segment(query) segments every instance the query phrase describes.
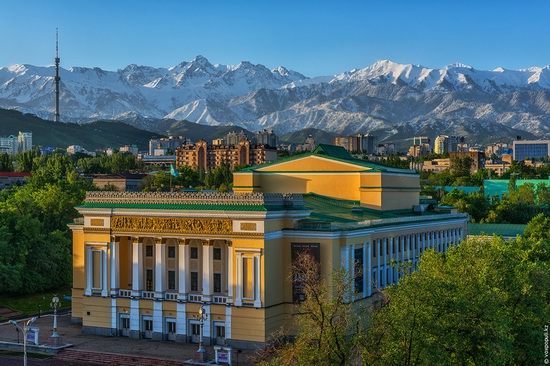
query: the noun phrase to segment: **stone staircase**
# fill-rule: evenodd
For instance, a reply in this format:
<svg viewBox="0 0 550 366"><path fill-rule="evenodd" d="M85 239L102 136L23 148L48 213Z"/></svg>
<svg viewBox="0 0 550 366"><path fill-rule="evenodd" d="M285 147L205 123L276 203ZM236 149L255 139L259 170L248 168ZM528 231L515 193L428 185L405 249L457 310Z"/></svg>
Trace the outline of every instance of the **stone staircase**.
<svg viewBox="0 0 550 366"><path fill-rule="evenodd" d="M99 352L73 349L64 349L55 356L55 360L65 365L99 365L122 366L182 366L183 361L172 360L168 359L157 358L110 353Z"/></svg>

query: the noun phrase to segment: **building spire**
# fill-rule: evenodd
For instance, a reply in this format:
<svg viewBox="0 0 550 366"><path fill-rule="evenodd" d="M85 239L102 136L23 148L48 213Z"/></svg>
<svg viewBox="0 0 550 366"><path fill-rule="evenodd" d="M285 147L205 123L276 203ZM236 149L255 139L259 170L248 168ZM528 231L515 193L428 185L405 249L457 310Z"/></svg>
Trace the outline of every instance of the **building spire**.
<svg viewBox="0 0 550 366"><path fill-rule="evenodd" d="M59 84L60 80L59 71L59 64L60 60L58 52L58 30L56 27L56 47L55 68L56 72L55 79L55 105L54 118L54 122L59 122Z"/></svg>

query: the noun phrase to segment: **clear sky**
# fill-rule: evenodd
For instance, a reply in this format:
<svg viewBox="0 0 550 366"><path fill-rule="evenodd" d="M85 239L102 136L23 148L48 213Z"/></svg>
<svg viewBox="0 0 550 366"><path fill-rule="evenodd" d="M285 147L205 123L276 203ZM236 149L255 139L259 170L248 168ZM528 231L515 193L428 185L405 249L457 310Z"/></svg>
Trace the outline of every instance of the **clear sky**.
<svg viewBox="0 0 550 366"><path fill-rule="evenodd" d="M550 1L546 0L479 0L475 1L367 0L360 1L254 0L187 1L183 0L98 0L92 1L70 0L0 0L0 66L24 63L40 66L52 65L55 49L55 27L59 28L61 67L68 68L74 66L97 67L107 70L116 70L132 63L157 67L170 67L201 54L214 63L233 65L245 60L272 68L283 66L310 76L330 75L367 66L380 59L439 68L455 62L465 63L479 69L492 69L499 67L511 69L550 65Z"/></svg>

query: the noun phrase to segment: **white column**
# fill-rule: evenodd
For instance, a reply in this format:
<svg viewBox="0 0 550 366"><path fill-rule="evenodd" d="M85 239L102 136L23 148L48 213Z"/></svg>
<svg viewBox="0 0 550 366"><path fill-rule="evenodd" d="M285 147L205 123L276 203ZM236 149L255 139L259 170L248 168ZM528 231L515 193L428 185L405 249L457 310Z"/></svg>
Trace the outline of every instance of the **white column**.
<svg viewBox="0 0 550 366"><path fill-rule="evenodd" d="M236 285L235 304L237 306L242 306L242 290L243 272L243 268L242 253L237 252L236 256L237 262L236 281L237 281Z"/></svg>
<svg viewBox="0 0 550 366"><path fill-rule="evenodd" d="M212 301L213 288L213 242L205 240L202 243L203 252L202 259L203 264L202 273L202 301L207 302Z"/></svg>
<svg viewBox="0 0 550 366"><path fill-rule="evenodd" d="M132 241L132 279L132 296L139 297L143 288L143 238L135 238L135 237L131 239Z"/></svg>
<svg viewBox="0 0 550 366"><path fill-rule="evenodd" d="M232 307L230 306L226 306L225 328L225 335L227 340L231 339L231 331L232 323L231 319L232 315Z"/></svg>
<svg viewBox="0 0 550 366"><path fill-rule="evenodd" d="M117 296L120 288L120 271L119 248L119 242L115 242L116 239L113 235L112 240L109 244L110 278L110 294L113 296Z"/></svg>
<svg viewBox="0 0 550 366"><path fill-rule="evenodd" d="M86 246L86 286L85 295L87 296L91 296L92 294L93 272L93 264L92 249L90 246Z"/></svg>
<svg viewBox="0 0 550 366"><path fill-rule="evenodd" d="M185 239L181 238L178 241L178 299L185 301L187 300L187 294L189 289L189 285L188 283L189 279L187 274L189 270L189 246ZM178 330L179 328L178 324L177 326ZM179 329L178 332L179 335Z"/></svg>
<svg viewBox="0 0 550 366"><path fill-rule="evenodd" d="M115 297L111 298L111 329L116 331L117 327L118 314L117 313L117 298L113 298Z"/></svg>
<svg viewBox="0 0 550 366"><path fill-rule="evenodd" d="M153 304L153 332L162 334L163 332L163 302L161 301L154 301Z"/></svg>
<svg viewBox="0 0 550 366"><path fill-rule="evenodd" d="M130 302L130 331L135 331L139 332L140 328L140 321L139 304L139 300L135 299L131 299Z"/></svg>
<svg viewBox="0 0 550 366"><path fill-rule="evenodd" d="M101 296L103 297L107 297L108 295L108 275L107 256L107 252L106 248L105 248L101 250L101 260L102 282L102 289Z"/></svg>
<svg viewBox="0 0 550 366"><path fill-rule="evenodd" d="M206 339L211 337L211 324L213 320L212 321L211 312L211 308L210 304L204 304L203 306L205 314L207 314L208 318L204 320L203 325L202 332L203 330L203 338Z"/></svg>
<svg viewBox="0 0 550 366"><path fill-rule="evenodd" d="M176 308L177 311L176 316L176 331L180 339L186 339L187 333L187 326L186 307L186 303L177 303Z"/></svg>
<svg viewBox="0 0 550 366"><path fill-rule="evenodd" d="M234 284L233 280L234 278L233 253L232 242L228 241L226 242L227 274L227 303L233 303L233 290ZM227 331L227 325L226 327L226 333Z"/></svg>
<svg viewBox="0 0 550 366"><path fill-rule="evenodd" d="M355 264L356 260L355 255L355 246L350 244L348 244L347 246L346 244L347 257L351 259L350 261L347 261L347 272L350 274L351 278L351 292L350 297L352 301L355 300L355 295L356 291L355 286Z"/></svg>
<svg viewBox="0 0 550 366"><path fill-rule="evenodd" d="M262 281L261 274L261 255L262 254L258 253L254 255L255 275L255 280L254 282L255 286L254 293L255 291L255 296L254 307L258 308L262 306L261 295L261 279Z"/></svg>
<svg viewBox="0 0 550 366"><path fill-rule="evenodd" d="M154 278L155 288L154 286L155 294L155 298L162 299L164 296L164 291L166 287L166 278L167 274L166 269L166 245L161 238L155 238L155 251L154 255L155 261L155 273ZM152 322L155 323L155 320ZM161 324L162 326L162 319Z"/></svg>
<svg viewBox="0 0 550 366"><path fill-rule="evenodd" d="M363 262L362 271L362 279L363 277L362 284L363 282L362 296L364 299L367 295L368 279L368 273L369 275L371 269L370 268L369 262L370 256L368 256L367 245L365 241L362 246L363 259L362 264Z"/></svg>
<svg viewBox="0 0 550 366"><path fill-rule="evenodd" d="M368 242L367 259L368 262L367 267L368 272L367 275L367 287L368 285L367 292L367 296L371 296L372 294L372 242L370 241Z"/></svg>

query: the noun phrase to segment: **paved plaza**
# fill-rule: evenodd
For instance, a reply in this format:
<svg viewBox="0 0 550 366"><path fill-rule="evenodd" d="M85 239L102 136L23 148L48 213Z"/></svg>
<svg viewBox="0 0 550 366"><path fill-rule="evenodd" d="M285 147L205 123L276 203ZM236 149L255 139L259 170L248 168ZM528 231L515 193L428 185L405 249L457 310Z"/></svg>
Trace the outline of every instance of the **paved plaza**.
<svg viewBox="0 0 550 366"><path fill-rule="evenodd" d="M198 345L194 344L185 344L166 341L155 341L143 339L131 339L123 337L110 337L82 334L80 325L70 324L70 314L58 316L58 332L62 343L73 345L67 349L73 354L82 354L83 360L70 362L60 361L56 363L55 359L42 361L34 360L37 365L72 365L101 364L101 361L94 361L90 355L106 353L107 358L116 358L118 354L120 359L128 359L128 355L134 358L130 365L145 365L149 364L159 366L163 363L161 359L168 361L176 361L175 363L169 362L164 364L180 364L194 358ZM53 328L53 315L46 315L37 319L31 326L39 328L39 344L49 344ZM17 332L15 326L6 321L0 324L0 342L23 342L23 334ZM251 365L250 359L256 352L244 350L240 353L234 351L233 360L233 365ZM214 358L214 347L205 347L210 358ZM123 365L127 360L116 364ZM17 321L22 326L23 320ZM116 363L109 361L108 365ZM21 364L23 360L19 357ZM0 365L4 365L1 360ZM34 363L29 361L29 365ZM143 360L139 361L140 356Z"/></svg>

